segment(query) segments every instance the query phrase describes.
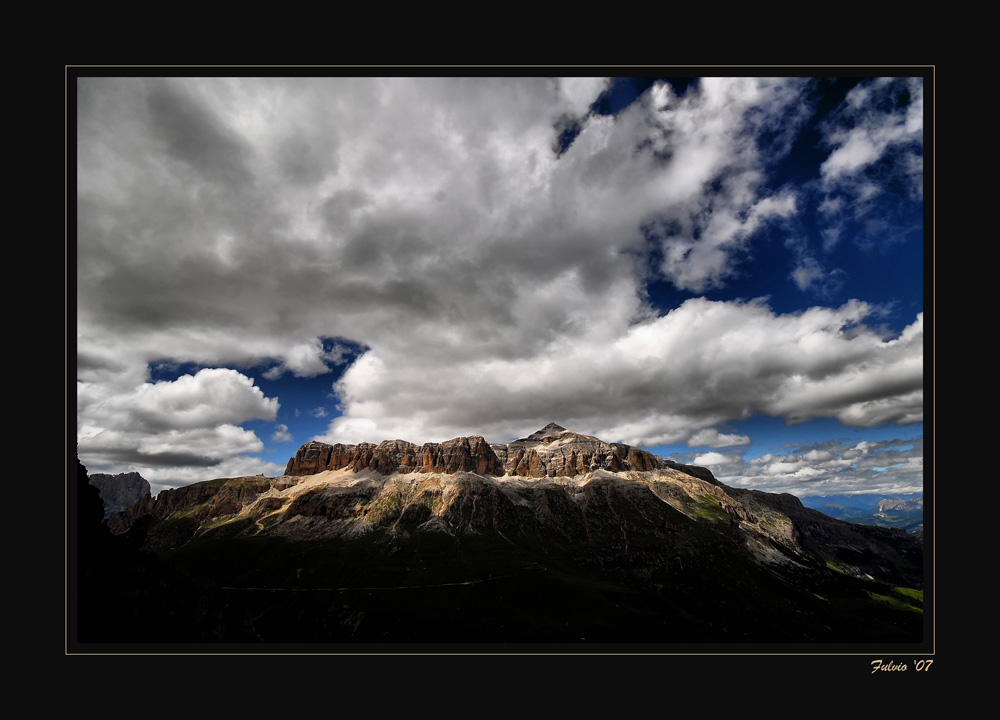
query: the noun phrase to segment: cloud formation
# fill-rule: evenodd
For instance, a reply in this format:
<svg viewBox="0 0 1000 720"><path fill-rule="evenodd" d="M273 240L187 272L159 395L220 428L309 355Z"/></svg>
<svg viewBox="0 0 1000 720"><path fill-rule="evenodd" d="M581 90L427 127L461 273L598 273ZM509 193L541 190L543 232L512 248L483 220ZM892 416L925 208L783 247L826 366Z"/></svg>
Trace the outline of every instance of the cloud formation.
<svg viewBox="0 0 1000 720"><path fill-rule="evenodd" d="M284 424L276 424L275 431L272 436L272 439L282 442L288 442L292 441L292 436L288 431L288 426Z"/></svg>
<svg viewBox="0 0 1000 720"><path fill-rule="evenodd" d="M860 83L847 94L843 106L822 124L823 142L831 151L820 167L821 186L826 195L819 208L826 218L824 248L830 251L840 240L850 222L858 223L862 231L855 236L856 242L877 246L900 242L903 236L914 229L898 212L891 212L899 202L894 195L913 200L922 200L924 189L923 166L923 84L919 78L874 78Z"/></svg>
<svg viewBox="0 0 1000 720"><path fill-rule="evenodd" d="M873 493L889 496L896 494L917 493L924 491L923 440L919 438L908 441L875 442L861 441L852 444L841 441L830 441L820 444L795 447L786 455L767 454L744 463L713 463L709 457L706 463L720 481L731 486L751 488L765 486L774 492L785 492L800 496L813 495L824 496L836 494Z"/></svg>
<svg viewBox="0 0 1000 720"><path fill-rule="evenodd" d="M137 469L153 483L167 473L175 482L186 477L193 481L210 469L219 470L236 466L250 468L261 463L238 457L245 453L264 451L264 445L254 432L239 426L250 420L273 420L279 407L278 399L267 398L251 379L232 369L202 369L195 375L183 375L174 381L144 382L138 385L77 381L77 434L79 446L93 465L101 467L129 467Z"/></svg>
<svg viewBox="0 0 1000 720"><path fill-rule="evenodd" d="M255 432L239 426L250 420L274 421L281 398L267 398L238 367L262 367L268 380L323 375L344 356L322 338L341 338L367 348L335 384L340 411L321 438L330 442L437 441L475 432L500 442L530 433L550 420L612 440L651 445L686 441L720 449L746 444L747 438L718 432L717 425L759 413L790 418L833 417L852 425L921 421L923 324L919 315L899 337L887 337L864 324L877 309L860 301L781 314L771 310L765 298L716 301L695 297L672 309L652 306L645 285L656 279L693 294L726 287L759 235L802 212L798 190L768 185L767 170L786 155L809 113L806 78L706 78L680 96L662 81L614 117L587 112L609 83L607 78L80 78L77 108L78 428L81 456L98 466L175 459L173 475L179 481L212 463L215 472L268 471L277 466L240 455L264 449ZM828 129L829 158L822 168L830 217L864 201L864 171L895 147L913 148L919 88L874 120L860 114L874 82L851 95L842 114L855 122L851 130ZM210 368L168 383L148 383L148 367L158 362L193 362ZM820 266L804 262L788 281L805 287L824 282ZM561 154L558 140L568 122L580 131Z"/></svg>
<svg viewBox="0 0 1000 720"><path fill-rule="evenodd" d="M337 390L345 405L343 415L333 420L325 439L355 442L370 436L426 439L455 436L473 427L506 442L513 420L515 432L527 434L548 413L585 432L637 445L695 442L721 447L745 442L741 437L722 438L712 425L761 413L800 422L816 417L835 417L848 425L869 426L888 421L916 422L922 419L922 324L919 317L899 338L887 340L861 325L872 309L856 301L839 308L816 308L794 315L775 315L764 302L728 303L692 299L661 317L630 326L613 342L561 336L529 358L500 359L489 355L480 359L440 357L426 362L372 350L357 361L338 383Z"/></svg>

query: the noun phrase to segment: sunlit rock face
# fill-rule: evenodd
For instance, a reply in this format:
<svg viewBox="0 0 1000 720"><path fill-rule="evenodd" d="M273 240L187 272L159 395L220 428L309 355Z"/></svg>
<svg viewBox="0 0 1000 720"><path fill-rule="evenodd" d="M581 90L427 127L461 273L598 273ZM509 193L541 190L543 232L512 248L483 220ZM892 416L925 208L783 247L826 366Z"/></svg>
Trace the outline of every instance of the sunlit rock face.
<svg viewBox="0 0 1000 720"><path fill-rule="evenodd" d="M471 472L483 475L504 475L503 466L494 451L482 436L456 438L442 443L427 443L421 446L401 440L384 441L378 444L362 443L355 445L330 445L315 441L304 444L286 466L285 476L303 476L347 468L354 471L369 470L385 475L397 473L440 473Z"/></svg>
<svg viewBox="0 0 1000 720"><path fill-rule="evenodd" d="M331 445L314 441L303 445L288 463L285 475L304 476L347 467L357 472L366 469L385 475L394 473L427 472L441 473L470 472L481 475L535 477L570 477L586 474L600 469L615 472L632 470L645 471L666 468L669 463L646 451L620 443L607 443L595 437L570 431L554 423L550 424L529 436L507 444L488 444L482 436L460 437L441 443L427 443L421 446L401 440L385 441L379 444Z"/></svg>
<svg viewBox="0 0 1000 720"><path fill-rule="evenodd" d="M644 471L666 467L665 461L643 450L619 443L609 444L595 437L570 431L554 423L550 424L529 436L503 446L493 445L494 449L503 460L506 474L530 477L569 477L586 474L600 469L615 472L631 470Z"/></svg>
<svg viewBox="0 0 1000 720"><path fill-rule="evenodd" d="M313 441L301 446L294 457L289 460L284 474L295 476L310 475L329 470L336 470L347 466L353 457L356 446L339 444L331 445L319 442Z"/></svg>

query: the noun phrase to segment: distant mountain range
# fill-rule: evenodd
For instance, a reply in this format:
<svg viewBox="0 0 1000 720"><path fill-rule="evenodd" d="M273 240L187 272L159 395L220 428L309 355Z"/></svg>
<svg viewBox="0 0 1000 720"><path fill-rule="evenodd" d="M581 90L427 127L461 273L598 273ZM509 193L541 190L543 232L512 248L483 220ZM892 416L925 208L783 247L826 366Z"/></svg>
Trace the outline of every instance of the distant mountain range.
<svg viewBox="0 0 1000 720"><path fill-rule="evenodd" d="M920 534L923 530L923 497L921 493L915 493L888 497L866 494L819 496L809 496L800 498L804 506L814 509L836 518L850 522L885 527L900 528L912 533Z"/></svg>
<svg viewBox="0 0 1000 720"><path fill-rule="evenodd" d="M81 556L84 578L79 617L81 642L387 643L657 643L921 643L924 638L923 595L924 557L921 539L900 529L848 523L807 507L794 496L733 488L718 482L707 468L678 464L633 447L574 432L553 423L523 439L499 446L474 435L420 446L400 440L352 445L304 444L280 475L212 479L142 499L106 522Z"/></svg>

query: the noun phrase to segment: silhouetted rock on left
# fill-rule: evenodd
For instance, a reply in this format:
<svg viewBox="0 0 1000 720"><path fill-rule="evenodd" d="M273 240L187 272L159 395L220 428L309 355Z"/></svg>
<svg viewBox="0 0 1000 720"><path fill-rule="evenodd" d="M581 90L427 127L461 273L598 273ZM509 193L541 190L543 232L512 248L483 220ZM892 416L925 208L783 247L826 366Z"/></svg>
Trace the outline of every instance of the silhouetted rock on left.
<svg viewBox="0 0 1000 720"><path fill-rule="evenodd" d="M77 457L77 478L72 498L76 506L67 541L70 561L67 567L67 601L72 608L67 617L67 647L72 651L89 651L91 647L106 647L110 644L158 641L171 642L185 636L207 641L223 638L226 632L225 600L216 589L198 579L177 574L159 561L155 554L142 549L146 528L152 521L149 511L157 502L151 497L143 497L129 509L138 518L126 532L114 535L103 517L104 511L98 488L90 482L86 468ZM127 514L120 513L112 521Z"/></svg>
<svg viewBox="0 0 1000 720"><path fill-rule="evenodd" d="M137 502L151 497L151 490L149 482L136 472L130 472L113 475L100 473L91 474L89 482L99 490L99 494L104 506L104 518L108 519L113 515L125 510Z"/></svg>
<svg viewBox="0 0 1000 720"><path fill-rule="evenodd" d="M129 639L134 622L142 611L141 604L135 601L155 578L150 569L151 558L126 537L120 538L114 537L104 521L105 510L98 487L91 483L85 466L77 458L77 506L75 536L70 538L70 548L73 554L75 572L67 578L73 593L70 597L75 604L77 622L69 637L70 641L87 642L99 642Z"/></svg>

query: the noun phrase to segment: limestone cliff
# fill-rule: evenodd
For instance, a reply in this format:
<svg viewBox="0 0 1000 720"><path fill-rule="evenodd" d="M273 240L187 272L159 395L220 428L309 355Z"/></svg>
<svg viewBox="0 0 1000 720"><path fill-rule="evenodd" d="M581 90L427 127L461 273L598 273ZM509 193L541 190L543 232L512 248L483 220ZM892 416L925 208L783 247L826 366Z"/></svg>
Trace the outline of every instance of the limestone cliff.
<svg viewBox="0 0 1000 720"><path fill-rule="evenodd" d="M464 471L493 476L550 477L570 477L587 474L596 470L621 471L646 471L678 466L638 448L619 443L607 443L595 437L570 431L554 423L550 424L529 436L506 444L488 444L482 436L460 437L441 443L427 443L421 446L401 440L387 441L378 444L334 445L313 441L302 446L286 466L285 475L302 476L346 468L356 472L366 469L384 474L419 472L450 473Z"/></svg>

